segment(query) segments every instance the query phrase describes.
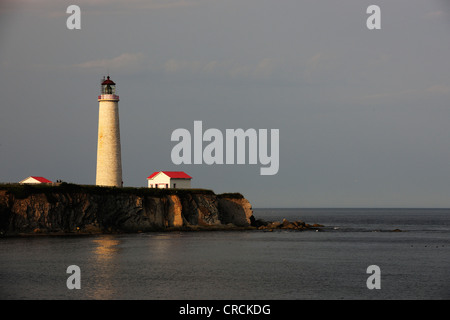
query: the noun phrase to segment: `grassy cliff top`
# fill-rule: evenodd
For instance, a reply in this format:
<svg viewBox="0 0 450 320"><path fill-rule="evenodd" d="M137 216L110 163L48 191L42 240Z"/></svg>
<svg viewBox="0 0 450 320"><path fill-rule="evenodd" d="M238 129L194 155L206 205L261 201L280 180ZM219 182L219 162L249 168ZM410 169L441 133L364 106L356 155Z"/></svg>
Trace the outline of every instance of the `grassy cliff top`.
<svg viewBox="0 0 450 320"><path fill-rule="evenodd" d="M8 193L13 194L15 198L23 199L33 194L47 194L63 192L64 193L81 193L110 195L115 194L131 194L141 196L155 196L172 195L195 194L208 194L212 195L216 194L212 190L206 189L163 189L143 187L124 187L120 188L114 187L107 187L91 185L82 185L67 183L64 182L58 185L44 184L0 184L0 190L4 190ZM219 195L221 197L236 198L240 199L244 197L239 193L227 193Z"/></svg>
<svg viewBox="0 0 450 320"><path fill-rule="evenodd" d="M114 187L107 187L91 185L82 185L67 183L62 183L57 185L45 184L0 184L0 190L4 190L18 198L25 198L32 194L45 194L62 192L67 193L110 194L130 194L142 196L147 195L153 196L172 195L188 193L195 194L214 194L213 190L203 189L163 189L140 187L139 188L133 187L124 187L120 188Z"/></svg>

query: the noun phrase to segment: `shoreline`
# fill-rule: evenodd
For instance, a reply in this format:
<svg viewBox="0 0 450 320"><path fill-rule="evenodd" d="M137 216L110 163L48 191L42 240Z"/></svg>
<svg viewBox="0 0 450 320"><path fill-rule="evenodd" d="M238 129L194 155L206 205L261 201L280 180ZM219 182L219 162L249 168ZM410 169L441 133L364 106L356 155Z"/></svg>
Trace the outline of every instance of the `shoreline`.
<svg viewBox="0 0 450 320"><path fill-rule="evenodd" d="M105 187L62 183L58 185L0 185L0 237L8 237L19 236L23 237L38 236L72 236L98 234L118 234L152 232L236 231L260 230L269 232L280 229L298 231L313 229L316 231L323 226L318 224L307 224L300 220L290 222L285 219L281 221L267 221L255 218L250 202L240 193L231 193L215 194L212 190L202 189L176 189L126 188Z"/></svg>
<svg viewBox="0 0 450 320"><path fill-rule="evenodd" d="M276 221L266 221L259 219L255 221L255 225L247 226L238 226L230 224L224 225L209 225L201 226L197 225L177 227L157 228L150 230L127 231L119 230L96 230L88 231L84 230L72 231L50 231L38 229L28 232L6 233L0 233L0 238L20 238L43 237L74 237L87 236L110 235L119 235L151 233L191 232L214 232L218 231L231 232L256 231L262 232L285 231L299 232L306 231L321 231L325 226L318 224L312 224L305 223L300 220L291 222L283 218L282 222Z"/></svg>

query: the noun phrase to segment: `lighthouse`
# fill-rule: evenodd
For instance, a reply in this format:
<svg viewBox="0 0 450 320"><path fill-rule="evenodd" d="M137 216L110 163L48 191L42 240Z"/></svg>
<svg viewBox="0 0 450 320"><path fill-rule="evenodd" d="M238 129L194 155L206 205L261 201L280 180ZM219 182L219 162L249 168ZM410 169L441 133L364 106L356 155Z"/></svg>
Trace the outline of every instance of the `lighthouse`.
<svg viewBox="0 0 450 320"><path fill-rule="evenodd" d="M123 183L122 178L121 150L119 120L119 112L118 107L119 97L116 93L116 84L112 81L108 75L107 79L103 78L101 85L101 95L98 96L99 108L98 137L97 154L96 185L103 186L112 186L121 187Z"/></svg>

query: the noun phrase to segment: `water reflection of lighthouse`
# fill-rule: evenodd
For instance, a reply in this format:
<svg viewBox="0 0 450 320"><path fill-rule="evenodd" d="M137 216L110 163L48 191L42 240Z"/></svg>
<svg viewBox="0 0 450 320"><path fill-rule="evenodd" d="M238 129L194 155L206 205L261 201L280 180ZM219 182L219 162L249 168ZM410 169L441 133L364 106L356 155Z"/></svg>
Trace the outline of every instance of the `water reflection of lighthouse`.
<svg viewBox="0 0 450 320"><path fill-rule="evenodd" d="M119 97L116 93L115 84L108 75L107 79L103 78L101 85L101 95L98 96L99 106L98 138L97 155L96 185L107 186L114 186L118 187L122 186L122 174L121 153L120 134L118 105Z"/></svg>

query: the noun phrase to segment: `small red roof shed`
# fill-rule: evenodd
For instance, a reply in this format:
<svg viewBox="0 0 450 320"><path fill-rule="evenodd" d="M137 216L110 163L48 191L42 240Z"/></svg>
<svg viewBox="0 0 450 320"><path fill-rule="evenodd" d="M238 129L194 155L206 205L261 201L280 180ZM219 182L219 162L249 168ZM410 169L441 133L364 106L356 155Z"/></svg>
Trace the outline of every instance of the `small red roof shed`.
<svg viewBox="0 0 450 320"><path fill-rule="evenodd" d="M151 179L153 178L160 173L163 173L169 177L173 179L192 179L192 177L188 175L184 172L180 171L158 171L160 172L155 172L148 177L147 179Z"/></svg>
<svg viewBox="0 0 450 320"><path fill-rule="evenodd" d="M53 182L43 177L33 176L31 176L19 182L20 183L51 183Z"/></svg>

